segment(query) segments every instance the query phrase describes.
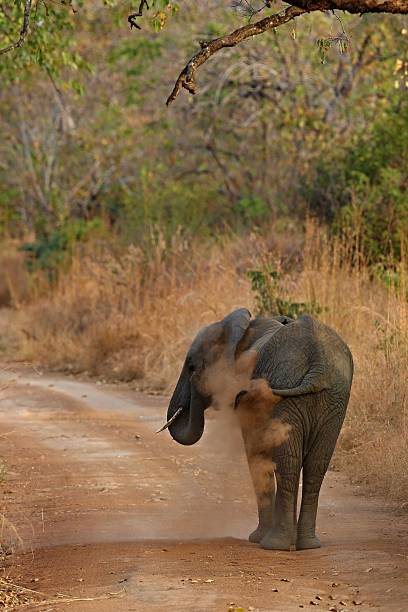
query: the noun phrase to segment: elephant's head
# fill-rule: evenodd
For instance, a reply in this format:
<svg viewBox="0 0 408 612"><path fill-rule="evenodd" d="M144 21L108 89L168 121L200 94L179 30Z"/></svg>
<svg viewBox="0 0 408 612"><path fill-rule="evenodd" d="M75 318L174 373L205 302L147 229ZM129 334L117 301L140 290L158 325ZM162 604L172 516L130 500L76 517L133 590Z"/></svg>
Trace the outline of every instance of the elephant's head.
<svg viewBox="0 0 408 612"><path fill-rule="evenodd" d="M201 438L204 428L204 412L214 401L214 372L218 372L218 387L223 385L222 374L228 377L235 369L235 362L238 345L244 337L250 325L251 316L248 310L243 308L234 311L220 321L212 324L199 331L188 352L178 381L170 402L167 415L170 434L179 443L185 445L191 445L195 443ZM226 371L230 363L230 371ZM223 368L217 364L223 363ZM256 361L252 360L252 367Z"/></svg>

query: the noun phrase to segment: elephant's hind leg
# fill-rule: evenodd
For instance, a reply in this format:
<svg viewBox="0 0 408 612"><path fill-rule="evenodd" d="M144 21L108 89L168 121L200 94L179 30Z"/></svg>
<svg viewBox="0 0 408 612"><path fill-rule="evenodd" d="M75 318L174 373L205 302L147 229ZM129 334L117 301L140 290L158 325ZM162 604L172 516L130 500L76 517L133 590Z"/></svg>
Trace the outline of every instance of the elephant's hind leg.
<svg viewBox="0 0 408 612"><path fill-rule="evenodd" d="M300 460L297 454L291 454L286 451L279 456L273 455L276 465L276 471L277 489L272 528L265 534L260 543L262 548L274 550L290 550L295 541L296 519L296 510L299 480L301 467Z"/></svg>
<svg viewBox="0 0 408 612"><path fill-rule="evenodd" d="M313 445L309 451L303 463L302 503L297 528L296 550L300 550L318 548L321 546L319 538L316 535L316 519L320 489L331 459L340 429L341 424L336 421L332 421L324 426L319 432Z"/></svg>
<svg viewBox="0 0 408 612"><path fill-rule="evenodd" d="M316 534L316 519L319 493L324 476L324 474L316 472L307 468L303 468L302 504L297 529L296 549L301 550L319 548L321 545L320 541Z"/></svg>
<svg viewBox="0 0 408 612"><path fill-rule="evenodd" d="M256 495L258 508L258 527L250 534L248 538L250 542L259 543L270 529L273 527L273 517L275 501L275 492L276 488L275 479L275 465L269 457L259 454L248 457L249 467Z"/></svg>

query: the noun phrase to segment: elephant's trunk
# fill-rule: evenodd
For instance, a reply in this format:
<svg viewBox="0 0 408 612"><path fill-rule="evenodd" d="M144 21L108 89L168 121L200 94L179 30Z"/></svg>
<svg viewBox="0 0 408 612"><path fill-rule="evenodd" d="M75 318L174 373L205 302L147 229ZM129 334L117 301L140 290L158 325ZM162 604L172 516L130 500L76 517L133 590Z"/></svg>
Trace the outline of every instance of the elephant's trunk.
<svg viewBox="0 0 408 612"><path fill-rule="evenodd" d="M169 426L170 433L174 440L183 445L192 445L199 441L204 431L204 410L208 407L210 400L197 391L195 385L191 383L186 364L184 366L170 402L167 414L167 420L169 421L181 407L182 409L177 417Z"/></svg>

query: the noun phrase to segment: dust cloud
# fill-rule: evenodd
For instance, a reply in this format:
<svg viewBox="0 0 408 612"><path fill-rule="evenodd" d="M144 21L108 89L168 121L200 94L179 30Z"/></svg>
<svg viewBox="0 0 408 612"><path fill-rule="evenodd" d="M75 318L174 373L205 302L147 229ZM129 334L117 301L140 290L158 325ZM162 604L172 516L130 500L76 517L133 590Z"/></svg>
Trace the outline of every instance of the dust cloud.
<svg viewBox="0 0 408 612"><path fill-rule="evenodd" d="M276 466L272 459L272 448L286 442L291 427L272 417L274 405L282 399L274 395L265 379L251 379L258 353L251 349L241 354L234 363L223 355L207 368L200 385L201 392L213 396L212 407L206 411L205 425L206 431L201 441L192 447L188 447L185 452L193 461L195 477L188 481L187 499L189 528L195 531L196 537L210 537L230 536L246 538L257 524L257 508L269 504L275 492L276 486L275 472ZM179 517L170 512L166 518L171 520L174 531L180 533ZM208 459L205 468L199 468L199 458L204 449ZM235 397L244 389L248 392L242 396L235 410ZM205 507L209 508L203 520L199 520ZM244 507L246 511L242 513L238 510ZM188 536L184 526L184 538Z"/></svg>
<svg viewBox="0 0 408 612"><path fill-rule="evenodd" d="M290 432L292 428L290 424L282 422L278 419L272 419L268 427L264 433L262 438L261 445L263 450L267 450L278 447L288 440Z"/></svg>
<svg viewBox="0 0 408 612"><path fill-rule="evenodd" d="M265 379L251 379L257 357L256 351L251 350L243 352L234 363L223 356L207 369L202 385L202 390L213 397L213 410L209 410L206 416L206 427L208 431L203 442L217 461L217 487L222 496L221 502L225 512L224 518L226 534L233 535L230 531L230 505L240 502L245 490L245 496L256 510L254 490L256 495L258 506L267 505L275 492L276 485L275 474L276 464L263 453L270 453L273 447L281 444L288 438L290 426L271 418L273 407L281 398L274 395ZM216 526L210 517L207 526L209 530L220 529L220 516L218 513ZM240 399L237 409L234 409L236 395L243 390L248 391ZM237 474L241 485L237 491ZM233 464L234 474L230 473Z"/></svg>
<svg viewBox="0 0 408 612"><path fill-rule="evenodd" d="M232 536L246 539L255 526L257 521L255 497L239 421L236 410L234 410L235 398L240 391L249 387L257 356L256 351L246 351L233 363L224 356L208 367L201 385L202 390L211 395L213 399L212 406L206 412L206 433L197 447L203 446L211 461L206 469L212 474L211 489L200 493L198 498L202 504L202 494L213 499L213 512L207 513L205 524L199 527L204 530L207 537ZM239 511L244 505L246 512ZM248 505L251 509L248 513Z"/></svg>
<svg viewBox="0 0 408 612"><path fill-rule="evenodd" d="M235 362L232 362L222 355L216 362L208 367L201 383L202 388L205 394L211 395L213 399L213 407L224 412L234 407L235 398L240 391L249 388L253 371L255 367L257 356L257 351L248 350L241 354Z"/></svg>
<svg viewBox="0 0 408 612"><path fill-rule="evenodd" d="M272 411L273 406L277 404L282 398L274 394L265 379L255 379L250 381L248 392L241 397L237 406L239 419L243 432L249 431L260 427L265 428Z"/></svg>
<svg viewBox="0 0 408 612"><path fill-rule="evenodd" d="M274 480L275 482L274 474L276 470L276 464L271 460L263 456L258 455L250 458L249 465L250 471L253 481L254 488L256 492L258 499L266 497L274 488Z"/></svg>
<svg viewBox="0 0 408 612"><path fill-rule="evenodd" d="M205 382L205 390L213 395L215 407L221 412L216 417L216 435L209 444L220 443L224 457L228 454L240 454L243 458L245 453L253 487L259 508L273 504L273 499L276 492L276 465L272 459L273 450L288 441L291 426L276 418L272 418L274 406L280 402L282 398L274 394L265 379L251 379L256 359L256 351L246 351L233 365L222 358L208 370ZM247 391L239 400L236 410L232 409L237 395L242 389ZM229 494L228 479L225 483L225 495Z"/></svg>
<svg viewBox="0 0 408 612"><path fill-rule="evenodd" d="M203 390L213 398L212 405L206 416L206 426L211 430L206 437L206 443L217 456L220 461L229 461L231 457L240 462L240 469L245 472L245 477L249 478L249 474L242 434L241 426L236 410L234 409L236 396L240 391L248 389L251 383L251 377L256 363L257 355L256 351L248 350L241 354L235 362L228 360L225 356L221 356L215 363L208 367L202 382ZM231 495L229 480L226 474L224 481L224 490L226 494Z"/></svg>

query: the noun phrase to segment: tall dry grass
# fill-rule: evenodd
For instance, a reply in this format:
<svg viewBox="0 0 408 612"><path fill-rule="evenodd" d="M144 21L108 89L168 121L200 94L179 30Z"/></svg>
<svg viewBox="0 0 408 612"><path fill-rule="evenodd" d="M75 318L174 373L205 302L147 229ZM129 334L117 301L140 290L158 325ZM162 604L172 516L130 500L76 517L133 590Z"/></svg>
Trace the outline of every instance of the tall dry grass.
<svg viewBox="0 0 408 612"><path fill-rule="evenodd" d="M408 504L408 345L407 260L391 273L398 282L386 284L366 266L359 252L359 237L351 235L330 241L324 232L311 222L307 228L302 251L302 262L288 273L286 263L290 247L282 242L270 241L255 235L246 238L225 240L223 244L190 246L177 237L169 250L159 239L149 259L133 247L119 254L102 250L76 257L71 268L50 294L36 301L20 313L18 323L23 335L21 356L52 368L68 369L124 380L137 379L144 388L169 390L176 379L187 347L198 328L239 306L254 308L254 298L246 271L273 262L273 268L284 268L280 290L285 299L319 304L323 309L319 317L338 331L350 345L355 361L355 376L350 407L336 455L336 465L348 471L355 480L368 483L373 490L380 491L392 499Z"/></svg>
<svg viewBox="0 0 408 612"><path fill-rule="evenodd" d="M0 307L10 307L8 306L19 307L28 298L30 285L28 272L25 263L25 257L23 253L19 253L16 249L17 244L11 242L3 244L0 250Z"/></svg>
<svg viewBox="0 0 408 612"><path fill-rule="evenodd" d="M306 241L304 268L294 288L294 293L309 301L315 300L326 308L319 317L337 330L349 344L354 357L355 373L349 410L337 450L335 462L340 469L346 470L354 481L367 484L373 490L408 508L408 260L404 257L400 264L380 276L394 279L388 286L367 267L358 250L358 236L347 236L331 243L311 226Z"/></svg>
<svg viewBox="0 0 408 612"><path fill-rule="evenodd" d="M100 249L96 252L76 256L69 272L60 279L56 288L47 296L35 301L19 316L19 326L22 331L22 357L43 364L48 367L89 373L110 380L137 380L143 388L167 390L176 378L181 360L189 343L200 327L238 306L253 303L249 283L236 264L237 252L242 246L231 242L217 248L209 248L204 245L191 246L176 238L171 249L167 249L159 238L148 259L136 248L130 247L119 255L112 250Z"/></svg>

